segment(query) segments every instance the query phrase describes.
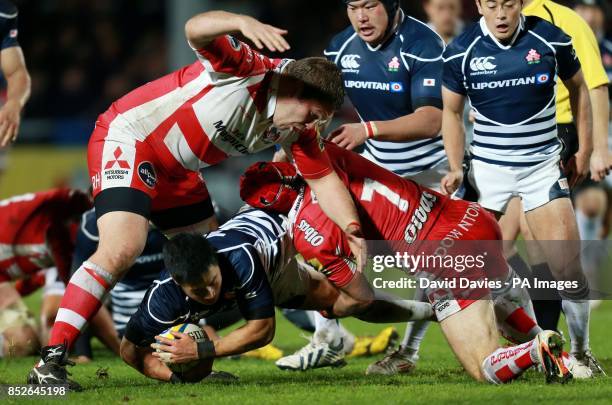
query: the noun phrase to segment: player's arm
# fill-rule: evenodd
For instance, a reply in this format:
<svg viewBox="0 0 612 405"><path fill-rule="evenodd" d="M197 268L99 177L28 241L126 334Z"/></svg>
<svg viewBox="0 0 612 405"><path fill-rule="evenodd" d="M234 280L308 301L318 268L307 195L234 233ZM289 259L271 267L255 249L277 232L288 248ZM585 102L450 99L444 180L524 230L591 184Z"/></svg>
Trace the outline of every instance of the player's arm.
<svg viewBox="0 0 612 405"><path fill-rule="evenodd" d="M589 90L593 119L593 151L590 162L590 167L591 177L593 181L601 181L609 174L612 167L612 162L609 158L608 151L608 133L610 109L608 85L602 85Z"/></svg>
<svg viewBox="0 0 612 405"><path fill-rule="evenodd" d="M443 110L442 127L443 141L449 164L450 169L448 174L441 180L441 189L444 194L450 195L458 188L463 180L463 169L462 165L465 152L465 129L463 121L463 112L465 101L465 96L443 87L442 92L443 102L444 106Z"/></svg>
<svg viewBox="0 0 612 405"><path fill-rule="evenodd" d="M325 153L323 144L315 129L308 129L302 133L299 139L288 147L284 145L285 151L295 162L300 173L314 193L323 212L346 233L351 250L357 259L359 272L365 264L366 250L365 241L362 234L360 222L354 202L346 186L337 175L332 166L329 156Z"/></svg>
<svg viewBox="0 0 612 405"><path fill-rule="evenodd" d="M442 115L442 102L440 92L441 77L443 66L442 54L443 48L442 44L433 42L419 50L414 50L419 56L415 59L412 54L403 54L404 63L409 64L410 84L410 94L404 93L411 100L413 113L390 120L365 122L357 124L347 124L340 127L330 134L330 138L341 147L351 150L362 144L369 138L385 141L411 141L432 138L440 134ZM409 62L405 62L405 58L409 58Z"/></svg>
<svg viewBox="0 0 612 405"><path fill-rule="evenodd" d="M214 341L209 349L212 353L202 353L203 347L199 348L198 354L200 358L213 357L222 357L239 354L264 346L271 342L275 333L275 311L273 293L257 251L249 247L245 247L231 255L229 259L232 263L241 284L236 293L236 298L240 312L246 321L246 324L218 340Z"/></svg>
<svg viewBox="0 0 612 405"><path fill-rule="evenodd" d="M222 357L240 354L262 347L270 343L274 337L275 331L275 318L273 315L271 318L248 320L245 325L233 331L219 340L213 342L214 346L214 357Z"/></svg>
<svg viewBox="0 0 612 405"><path fill-rule="evenodd" d="M364 143L367 139L372 138L384 141L411 141L431 138L439 134L441 125L442 112L439 108L431 106L426 106L417 109L415 112L392 120L345 124L340 126L330 134L329 139L340 146L346 149L351 150Z"/></svg>
<svg viewBox="0 0 612 405"><path fill-rule="evenodd" d="M173 372L167 367L168 366L152 355L153 351L150 347L140 347L124 337L121 342L120 351L121 357L124 361L126 363L147 377L162 381L171 381Z"/></svg>
<svg viewBox="0 0 612 405"><path fill-rule="evenodd" d="M19 130L22 110L30 96L31 88L31 80L25 62L22 50L19 46L13 46L11 47L2 49L0 53L0 67L7 82L7 100L0 110L0 147L4 147L10 142L15 140Z"/></svg>
<svg viewBox="0 0 612 405"><path fill-rule="evenodd" d="M589 170L590 159L593 149L593 137L592 133L593 129L592 112L588 89L581 70L579 70L573 77L563 81L569 92L572 111L577 128L579 144L579 149L570 161L565 169L571 187L582 182L587 175Z"/></svg>
<svg viewBox="0 0 612 405"><path fill-rule="evenodd" d="M591 178L595 181L602 181L609 171L610 165L608 157L608 131L610 110L608 88L609 81L603 65L597 39L589 25L581 18L576 15L571 24L567 24L561 28L570 36L574 48L581 65L586 84L589 90L593 119L593 151L590 161Z"/></svg>
<svg viewBox="0 0 612 405"><path fill-rule="evenodd" d="M266 24L264 24L249 16L222 11L211 11L196 15L188 20L185 26L186 37L194 49L202 49L217 37L228 34L239 33L253 42L258 49L263 49L264 47L273 52L277 51L282 52L291 48L283 37L288 31Z"/></svg>
<svg viewBox="0 0 612 405"><path fill-rule="evenodd" d="M125 334L120 344L120 355L125 362L147 377L163 381L172 381L172 372L158 357L154 356L154 350L151 346L155 341L155 337L170 326L186 319L183 308L185 296L177 285L173 283L167 283L164 279L161 283L156 281L149 289L138 309L132 316L126 326ZM164 277L169 275L166 273L161 273Z"/></svg>
<svg viewBox="0 0 612 405"><path fill-rule="evenodd" d="M353 200L346 186L338 176L333 170L321 178L305 178L308 185L314 193L323 212L337 225L342 229L347 236L351 251L357 260L358 271L361 272L365 266L366 250L365 241L362 234L360 220Z"/></svg>

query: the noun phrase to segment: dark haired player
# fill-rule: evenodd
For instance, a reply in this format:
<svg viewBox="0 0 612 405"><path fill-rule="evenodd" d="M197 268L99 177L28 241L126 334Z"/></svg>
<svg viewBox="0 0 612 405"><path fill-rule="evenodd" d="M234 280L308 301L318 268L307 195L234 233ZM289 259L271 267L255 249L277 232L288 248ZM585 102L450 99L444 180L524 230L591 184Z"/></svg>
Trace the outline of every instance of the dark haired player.
<svg viewBox="0 0 612 405"><path fill-rule="evenodd" d="M477 5L482 18L446 47L442 92L444 101L443 134L451 171L442 181L442 190L449 195L464 181L463 162L465 150L465 131L463 123L463 109L467 98L475 114L474 132L470 148L472 158L466 180L477 193L480 204L499 218L506 210L510 201L516 196L520 196L527 224L555 279L575 281L575 287L559 291L571 340L572 352L582 365L597 370L602 370L589 348L589 284L582 270L578 228L569 194L570 188L582 181L588 173L593 144L592 133L592 113L588 89L570 37L554 25L540 18L522 15L523 0L478 0ZM579 139L579 148L564 166L567 179L560 166L560 154L562 150L556 116L557 76L568 90Z"/></svg>
<svg viewBox="0 0 612 405"><path fill-rule="evenodd" d="M241 354L269 343L275 334L275 306L311 309L330 309L338 296L338 292L323 276L297 264L290 237L287 232L288 225L286 216L248 208L235 216L215 231L205 236L194 234L180 234L166 242L164 249L164 259L167 269L148 291L138 310L129 321L121 346L121 355L126 362L147 376L158 380L177 382L181 377L173 374L162 361L178 363ZM176 334L173 341L155 336L175 324L186 322L196 323L202 319L237 307L246 322L243 326L217 340L198 345L186 335ZM197 374L196 380L205 377L208 368L204 367L203 373ZM163 352L153 352L151 345Z"/></svg>
<svg viewBox="0 0 612 405"><path fill-rule="evenodd" d="M96 252L75 272L68 285L47 347L43 348L40 362L30 372L28 382L35 384L61 384L66 382L65 356L84 326L98 310L104 297L132 264L144 248L150 220L168 235L184 231L202 232L216 228L211 201L199 170L229 158L257 152L279 143L293 156L302 173L318 196L325 211L350 237L352 247L359 253L363 241L354 204L329 162L320 143L318 133L343 101L343 91L339 71L334 65L322 58L309 58L296 61L267 58L227 34L239 32L260 48L265 47L272 51L286 51L289 47L283 37L286 31L262 23L250 17L219 11L213 11L193 16L185 25L187 40L198 58L196 62L135 90L118 100L98 119L88 147L88 158L100 239Z"/></svg>

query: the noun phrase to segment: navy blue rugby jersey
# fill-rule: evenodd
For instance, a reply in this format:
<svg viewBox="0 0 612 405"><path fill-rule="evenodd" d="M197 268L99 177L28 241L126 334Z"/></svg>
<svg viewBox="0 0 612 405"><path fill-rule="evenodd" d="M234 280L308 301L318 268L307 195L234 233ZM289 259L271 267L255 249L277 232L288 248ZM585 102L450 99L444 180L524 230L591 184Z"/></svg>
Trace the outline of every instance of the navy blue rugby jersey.
<svg viewBox="0 0 612 405"><path fill-rule="evenodd" d="M392 120L412 113L420 107L427 106L442 108L441 89L444 44L440 36L424 23L412 17L405 15L402 10L402 20L395 32L386 42L374 48L361 39L350 25L333 38L325 51L326 57L341 68L346 92L362 121ZM403 142L394 142L375 140L367 140L365 144L364 157L401 176L411 176L434 167L446 159L441 136L437 136L431 139Z"/></svg>
<svg viewBox="0 0 612 405"><path fill-rule="evenodd" d="M6 0L0 0L0 50L16 46L19 46L18 39L18 9L14 4Z"/></svg>
<svg viewBox="0 0 612 405"><path fill-rule="evenodd" d="M288 225L286 216L254 209L248 209L236 215L217 230L207 235L207 239L217 251L222 280L220 295L218 301L212 305L204 305L189 298L182 289L170 276L169 271L164 271L150 288L137 311L130 320L126 328L125 337L135 345L146 346L154 341L154 336L174 325L186 322L195 323L214 314L227 311L237 306L245 320L264 319L274 316L274 300L267 274L273 274L284 262L283 255L285 255L283 240L287 232Z"/></svg>
<svg viewBox="0 0 612 405"><path fill-rule="evenodd" d="M557 136L556 117L556 77L567 80L573 77L581 68L569 37L559 28L537 17L521 17L520 25L510 42L506 45L500 44L489 31L483 18L450 43L444 54L443 86L452 91L468 97L476 119L470 149L474 159L505 166L532 166L547 160L559 154L561 146Z"/></svg>

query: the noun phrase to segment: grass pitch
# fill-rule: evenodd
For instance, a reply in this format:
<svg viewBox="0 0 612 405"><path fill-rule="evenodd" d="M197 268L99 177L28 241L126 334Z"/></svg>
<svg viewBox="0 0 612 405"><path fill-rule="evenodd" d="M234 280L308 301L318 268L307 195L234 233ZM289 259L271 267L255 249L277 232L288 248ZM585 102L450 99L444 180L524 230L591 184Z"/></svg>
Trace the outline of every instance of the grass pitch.
<svg viewBox="0 0 612 405"><path fill-rule="evenodd" d="M515 404L578 403L612 403L612 376L585 381L573 381L566 385L546 385L541 374L530 371L514 383L503 386L494 386L475 382L466 376L446 344L436 324L430 327L423 346L417 369L412 375L388 377L365 377L364 371L373 358L349 359L349 365L341 369L322 369L305 372L290 372L278 370L273 363L250 359L232 360L226 359L215 362L215 368L239 375L240 381L228 384L219 382L190 385L171 385L149 380L101 349L96 349L94 363L72 368L73 377L83 385L85 391L81 393L70 393L66 400L71 403L92 404L128 403L135 404L174 404L189 403L242 405L249 404L373 404L464 403ZM593 312L591 324L591 346L605 368L612 374L612 343L610 336L612 321L612 302L606 302ZM0 384L23 384L29 369L37 359L31 357L17 360L0 360ZM288 354L306 343L296 328L291 325L279 313L275 344ZM382 329L383 325L370 325L351 319L343 323L355 333L365 335ZM1 403L37 403L53 401L49 399L14 399L0 398ZM107 369L107 376L99 376L98 369ZM396 325L399 331L403 334L403 325Z"/></svg>

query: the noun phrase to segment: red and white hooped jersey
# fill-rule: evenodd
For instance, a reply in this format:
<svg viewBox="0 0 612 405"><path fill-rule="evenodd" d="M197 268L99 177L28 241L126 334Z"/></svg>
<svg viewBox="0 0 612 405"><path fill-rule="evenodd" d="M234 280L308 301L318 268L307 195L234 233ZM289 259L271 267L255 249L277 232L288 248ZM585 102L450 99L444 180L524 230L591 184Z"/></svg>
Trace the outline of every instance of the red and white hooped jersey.
<svg viewBox="0 0 612 405"><path fill-rule="evenodd" d="M71 225L68 221L72 218L76 219L92 205L85 194L68 189L55 189L48 191L21 195L0 201L0 282L24 279L34 276L39 270L57 266L63 277L68 274L73 251L73 245Z"/></svg>
<svg viewBox="0 0 612 405"><path fill-rule="evenodd" d="M272 118L275 111L279 74L291 60L271 59L252 50L248 45L228 36L222 36L215 39L202 49L196 50L198 61L183 68L134 90L112 104L110 108L98 118L96 125L109 129L97 132L103 135L105 140L134 145L138 142L147 144L159 160L165 172L170 176L203 168L217 163L231 156L239 156L258 152L275 144L280 144L292 151L301 172L307 177L318 178L330 173L329 161L323 152L317 131L296 132L291 130L279 130L273 125ZM109 142L103 149L102 167L118 160L116 143ZM102 176L102 189L112 187L113 178ZM122 156L128 166L133 167L134 156ZM89 142L99 141L94 135Z"/></svg>

